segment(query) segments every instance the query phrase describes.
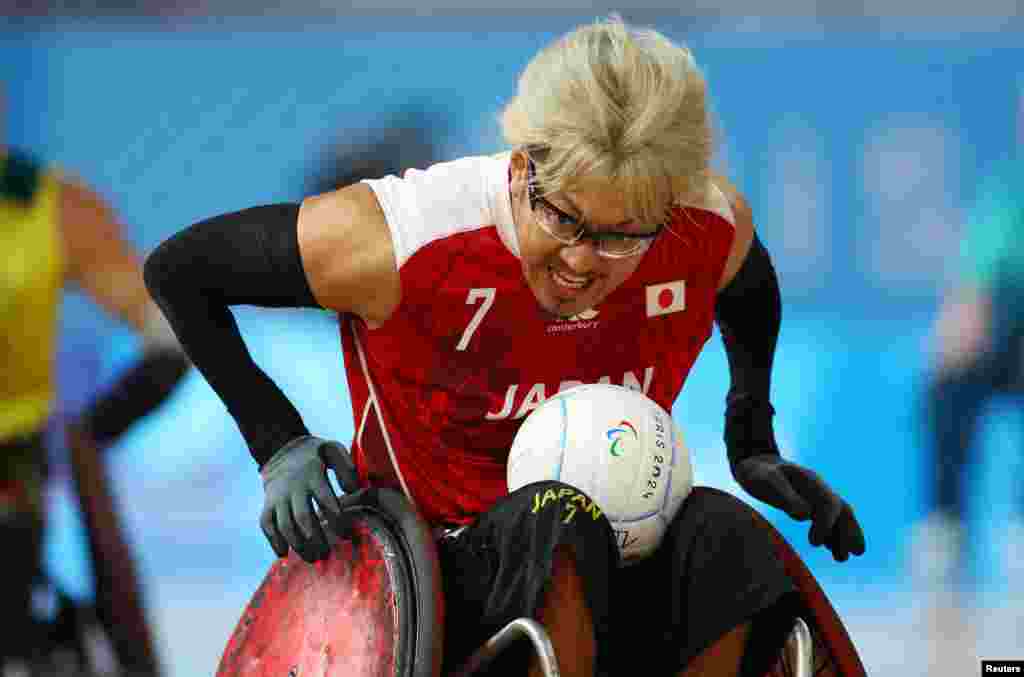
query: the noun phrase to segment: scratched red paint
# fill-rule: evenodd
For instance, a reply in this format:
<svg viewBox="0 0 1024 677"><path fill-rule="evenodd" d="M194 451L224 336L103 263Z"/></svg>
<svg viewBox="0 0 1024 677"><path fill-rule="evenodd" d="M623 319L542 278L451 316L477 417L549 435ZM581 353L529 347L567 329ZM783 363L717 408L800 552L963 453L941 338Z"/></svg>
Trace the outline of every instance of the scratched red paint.
<svg viewBox="0 0 1024 677"><path fill-rule="evenodd" d="M224 651L216 677L394 677L397 624L394 592L384 559L383 545L365 524L358 523L350 540L338 542L327 559L311 565L304 562L293 553L275 562L251 599Z"/></svg>

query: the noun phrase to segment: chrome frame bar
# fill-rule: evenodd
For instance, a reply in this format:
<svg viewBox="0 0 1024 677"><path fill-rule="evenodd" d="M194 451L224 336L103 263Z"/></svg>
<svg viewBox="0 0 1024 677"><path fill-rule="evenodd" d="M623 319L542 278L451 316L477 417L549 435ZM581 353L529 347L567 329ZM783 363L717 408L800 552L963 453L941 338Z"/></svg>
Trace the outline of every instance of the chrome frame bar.
<svg viewBox="0 0 1024 677"><path fill-rule="evenodd" d="M560 677L560 674L552 642L544 628L534 620L526 618L520 618L510 622L470 656L451 677L468 677L488 664L498 655L516 641L524 637L530 640L539 659L545 677Z"/></svg>
<svg viewBox="0 0 1024 677"><path fill-rule="evenodd" d="M794 677L813 677L814 656L813 639L809 628L802 618L797 618L793 629L786 644L785 651L793 654Z"/></svg>

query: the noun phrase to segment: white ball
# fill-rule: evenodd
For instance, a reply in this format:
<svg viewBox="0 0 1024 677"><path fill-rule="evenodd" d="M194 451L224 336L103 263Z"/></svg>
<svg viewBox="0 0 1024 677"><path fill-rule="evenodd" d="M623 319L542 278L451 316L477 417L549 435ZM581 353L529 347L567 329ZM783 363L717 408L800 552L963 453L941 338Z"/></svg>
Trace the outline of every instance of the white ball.
<svg viewBox="0 0 1024 677"><path fill-rule="evenodd" d="M625 387L608 384L586 384L567 389L548 399L526 417L514 438L507 466L507 483L510 492L534 482L555 479L586 493L611 522L624 564L646 557L658 547L670 522L692 489L693 477L689 455L681 431L664 409L642 393Z"/></svg>

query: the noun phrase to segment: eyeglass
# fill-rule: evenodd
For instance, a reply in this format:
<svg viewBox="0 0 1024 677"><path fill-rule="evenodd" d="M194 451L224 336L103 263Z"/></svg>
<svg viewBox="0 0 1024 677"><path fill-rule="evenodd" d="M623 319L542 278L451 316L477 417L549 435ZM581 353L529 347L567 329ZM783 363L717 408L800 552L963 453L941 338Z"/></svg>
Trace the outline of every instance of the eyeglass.
<svg viewBox="0 0 1024 677"><path fill-rule="evenodd" d="M528 197L535 220L542 230L554 239L567 246L575 245L585 239L591 240L597 254L605 258L617 259L639 255L647 250L664 227L661 223L652 233L626 233L615 231L591 231L578 219L566 213L538 194L535 177L535 166L532 159L528 159Z"/></svg>

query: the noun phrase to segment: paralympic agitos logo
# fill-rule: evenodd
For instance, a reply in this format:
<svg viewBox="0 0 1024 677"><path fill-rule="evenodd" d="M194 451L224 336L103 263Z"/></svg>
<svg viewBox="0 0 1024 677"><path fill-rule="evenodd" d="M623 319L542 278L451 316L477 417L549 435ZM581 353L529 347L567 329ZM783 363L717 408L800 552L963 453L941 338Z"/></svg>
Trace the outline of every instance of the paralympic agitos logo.
<svg viewBox="0 0 1024 677"><path fill-rule="evenodd" d="M612 443L609 450L612 456L620 457L622 453L621 437L627 433L631 433L634 439L638 439L638 434L635 428L630 422L623 420L618 423L616 427L609 429L606 434L607 437Z"/></svg>

